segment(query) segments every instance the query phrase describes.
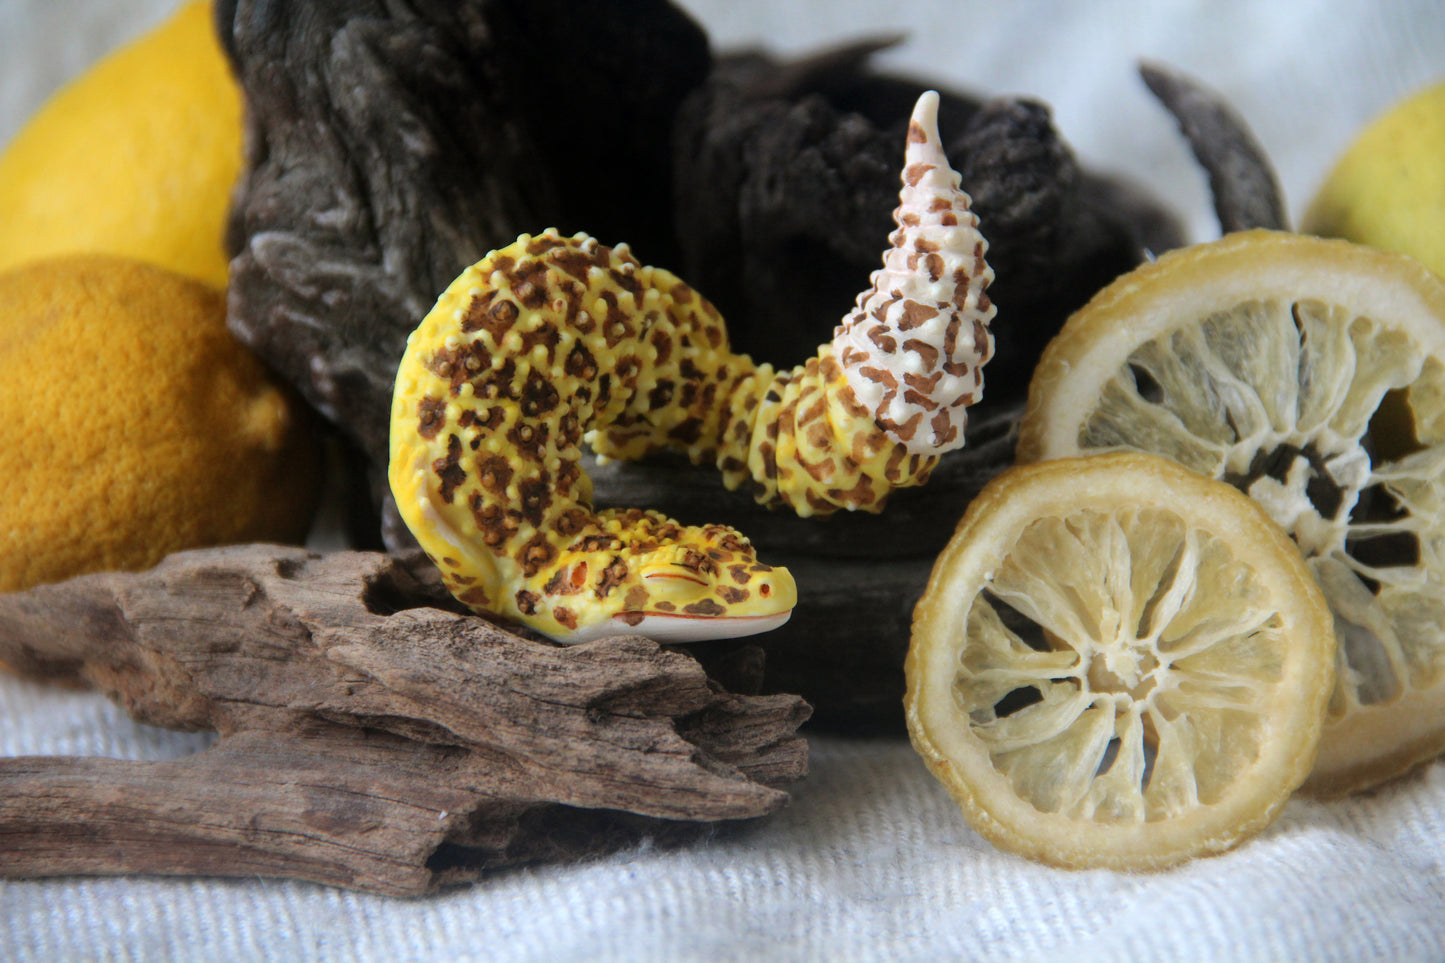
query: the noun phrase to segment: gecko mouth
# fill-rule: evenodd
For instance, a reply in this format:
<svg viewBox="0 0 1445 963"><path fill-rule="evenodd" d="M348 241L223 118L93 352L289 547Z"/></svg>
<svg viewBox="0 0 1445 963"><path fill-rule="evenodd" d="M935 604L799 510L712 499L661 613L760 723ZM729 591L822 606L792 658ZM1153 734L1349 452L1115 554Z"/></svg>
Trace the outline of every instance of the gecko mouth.
<svg viewBox="0 0 1445 963"><path fill-rule="evenodd" d="M686 582L705 587L708 583L703 579L693 575L671 572L646 573L644 580L648 582L663 582L667 581Z"/></svg>
<svg viewBox="0 0 1445 963"><path fill-rule="evenodd" d="M581 627L560 641L566 644L577 644L615 635L641 635L661 644L677 644L753 635L779 628L789 620L793 610L789 609L775 614L725 617L680 614L675 612L645 611L620 613L595 625Z"/></svg>

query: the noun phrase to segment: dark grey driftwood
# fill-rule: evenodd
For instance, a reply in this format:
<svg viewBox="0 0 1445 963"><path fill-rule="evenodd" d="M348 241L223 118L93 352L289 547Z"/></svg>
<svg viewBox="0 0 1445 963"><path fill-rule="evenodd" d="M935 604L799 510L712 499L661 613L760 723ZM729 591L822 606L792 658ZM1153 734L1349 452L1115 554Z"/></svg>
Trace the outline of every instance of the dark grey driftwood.
<svg viewBox="0 0 1445 963"><path fill-rule="evenodd" d="M222 0L215 5L218 31L235 69L246 103L247 162L234 196L227 236L231 255L228 322L236 336L258 353L362 450L373 471L373 497L382 502L391 386L408 335L460 270L524 232L585 230L607 243L627 242L648 262L669 265L671 119L682 97L704 79L711 62L705 35L682 11L661 0L575 3L569 0L314 0L303 3Z"/></svg>
<svg viewBox="0 0 1445 963"><path fill-rule="evenodd" d="M1160 63L1143 63L1139 69L1144 82L1177 121L1196 158L1207 174L1218 220L1223 233L1259 228L1289 230L1289 220L1284 196L1270 160L1242 117L1222 96L1179 71Z"/></svg>
<svg viewBox="0 0 1445 963"><path fill-rule="evenodd" d="M796 61L780 61L759 53L721 59L706 84L683 101L676 124L673 210L682 260L671 267L720 307L736 349L785 367L801 362L829 338L881 262L898 196L902 145L914 101L930 84L874 73L866 59L881 43L861 43ZM987 102L943 89L938 120L948 155L974 202L996 277L989 296L999 305L992 390L997 398L1021 399L1037 356L1071 311L1146 255L1182 244L1184 235L1173 215L1136 186L1082 170L1042 104L1012 99Z"/></svg>
<svg viewBox="0 0 1445 963"><path fill-rule="evenodd" d="M218 742L193 757L160 763L50 757L0 760L0 872L13 876L132 873L283 876L396 895L418 894L507 865L584 857L646 836L665 842L689 838L715 824L765 815L787 802L779 786L805 775L806 745L796 733L809 708L794 696L741 696L723 690L693 657L638 637L617 637L569 648L514 635L482 619L433 607L445 595L418 561L373 553L314 554L275 546L246 546L175 554L149 573L93 575L0 598L0 661L29 676L97 686L142 721L175 728L216 730Z"/></svg>
<svg viewBox="0 0 1445 963"><path fill-rule="evenodd" d="M891 225L907 114L925 83L876 74L868 55L899 38L872 40L787 62L758 55L728 59L715 73L705 34L681 10L664 2L533 0L314 0L305 4L221 0L216 20L246 97L248 156L230 217L229 325L361 449L370 467L375 501L382 504L392 379L407 336L459 270L523 232L584 230L607 244L627 242L643 261L673 270L720 305L739 351L791 367L827 339L879 263ZM1163 208L1134 193L1132 204L1111 203L1125 188L1081 173L1040 107L1029 116L983 111L990 121L973 136L964 128L981 108L972 97L945 91L941 121L994 244L995 299L1000 305L994 396L1021 397L1038 351L1070 310L1118 273L1179 238ZM399 548L410 540L392 528L386 544Z"/></svg>

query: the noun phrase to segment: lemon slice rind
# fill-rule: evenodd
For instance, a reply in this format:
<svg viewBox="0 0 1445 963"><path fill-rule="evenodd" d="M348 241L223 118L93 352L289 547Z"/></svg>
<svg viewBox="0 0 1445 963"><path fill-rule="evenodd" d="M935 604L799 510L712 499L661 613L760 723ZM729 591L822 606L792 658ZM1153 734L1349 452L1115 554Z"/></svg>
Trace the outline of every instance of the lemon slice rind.
<svg viewBox="0 0 1445 963"><path fill-rule="evenodd" d="M907 666L906 718L914 746L978 832L1003 849L1060 866L1151 870L1229 848L1268 825L1311 767L1333 678L1333 638L1324 599L1288 537L1254 503L1234 489L1152 455L1116 454L1011 468L976 497L937 563L916 615ZM1028 645L993 615L999 597L1051 633L1049 646ZM1005 692L1031 688L1038 694L1028 706L1005 712Z"/></svg>
<svg viewBox="0 0 1445 963"><path fill-rule="evenodd" d="M1241 485L1295 537L1337 613L1340 688L1333 698L1316 768L1304 790L1327 797L1366 788L1410 769L1445 750L1445 285L1415 260L1346 242L1253 230L1170 254L1117 280L1077 313L1045 351L1031 385L1017 452L1020 462L1124 449L1162 453L1197 471ZM1373 563L1354 547L1393 538L1414 542L1401 559ZM1336 485L1324 500L1310 486L1326 474ZM1333 516L1315 502L1342 498ZM1277 452L1299 452L1289 472ZM1386 508L1369 510L1368 497Z"/></svg>

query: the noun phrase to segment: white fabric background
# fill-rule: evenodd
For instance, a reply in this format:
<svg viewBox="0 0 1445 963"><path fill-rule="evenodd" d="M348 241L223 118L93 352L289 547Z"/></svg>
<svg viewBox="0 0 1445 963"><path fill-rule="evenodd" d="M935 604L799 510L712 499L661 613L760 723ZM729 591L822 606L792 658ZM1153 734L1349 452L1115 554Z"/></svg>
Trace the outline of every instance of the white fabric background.
<svg viewBox="0 0 1445 963"><path fill-rule="evenodd" d="M854 960L1443 960L1445 950L1445 764L1434 764L1369 796L1333 803L1292 800L1276 826L1235 852L1156 875L1056 871L995 851L971 832L905 742L815 737L810 778L796 788L792 806L770 819L677 851L638 850L578 866L552 866L498 874L476 885L423 900L388 900L298 883L261 880L73 879L0 882L0 956L16 960ZM1436 0L1299 0L1277 3L1114 0L1085 4L920 0L682 0L723 46L756 41L788 53L866 32L907 30L911 42L882 58L888 66L986 93L1025 93L1053 104L1057 124L1087 162L1135 175L1184 213L1197 240L1216 234L1203 183L1173 125L1135 77L1137 58L1154 58L1190 71L1231 97L1273 157L1297 215L1353 131L1386 104L1445 73L1445 7ZM163 19L174 0L0 0L0 144L51 91L100 53ZM177 757L205 745L205 738L137 726L101 698L0 678L0 755L89 754L136 759Z"/></svg>

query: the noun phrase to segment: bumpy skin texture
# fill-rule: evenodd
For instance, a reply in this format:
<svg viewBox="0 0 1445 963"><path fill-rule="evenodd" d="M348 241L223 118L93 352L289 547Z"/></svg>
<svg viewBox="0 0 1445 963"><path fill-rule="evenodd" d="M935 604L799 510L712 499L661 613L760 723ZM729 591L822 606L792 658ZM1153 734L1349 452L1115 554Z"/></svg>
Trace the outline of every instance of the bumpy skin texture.
<svg viewBox="0 0 1445 963"><path fill-rule="evenodd" d="M729 354L721 321L708 303L670 273L640 266L624 247L610 249L583 235L568 239L549 231L492 253L458 277L411 338L399 373L393 413L391 484L403 517L439 567L450 590L468 606L523 622L561 641L582 641L606 629L684 636L699 623L728 615L740 634L781 624L797 597L790 575L758 563L746 539L721 525L687 529L656 513L637 510L591 511L591 483L579 468L580 444L590 430L594 448L617 456L634 457L672 441L700 454L719 433L727 407L719 402L755 372Z"/></svg>
<svg viewBox="0 0 1445 963"><path fill-rule="evenodd" d="M908 128L902 191L883 267L871 275L871 287L859 296L855 309L836 332L833 344L855 395L874 412L881 427L913 453L938 454L964 445L965 409L982 397L982 367L992 357L994 344L988 325L996 311L984 291L994 276L984 259L987 248L957 174L949 165L940 144L936 120L939 97L928 91L919 100Z"/></svg>
<svg viewBox="0 0 1445 963"><path fill-rule="evenodd" d="M925 482L941 450L961 444L961 434L940 429L938 445L908 428L953 404L912 390L884 392L884 407L863 405L831 343L792 371L780 372L731 351L722 318L711 304L668 271L639 264L627 249L548 231L492 253L456 278L412 336L398 372L392 415L390 481L400 512L457 597L472 608L522 622L560 641L574 642L628 629L672 642L743 635L781 625L797 598L791 575L758 562L746 537L725 526L684 527L652 511L591 509L591 484L577 463L584 438L599 455L630 460L667 447L718 466L728 487L745 486L760 503L787 506L801 515L881 508L889 490ZM914 374L947 385L923 364L958 364L970 400L980 384L973 366L986 359L988 309L976 320L988 273L966 201L940 152L930 160L952 176L954 197L919 191L918 145L938 144L930 110L911 139L895 247L859 305L881 305L857 344L846 321L838 330L865 385L901 383ZM964 246L983 279L939 274L930 253ZM936 232L920 237L915 208L931 211ZM880 278L896 280L909 295L891 294ZM920 315L936 321L910 337ZM958 348L960 330L969 333L969 347ZM910 257L922 279L910 277Z"/></svg>

